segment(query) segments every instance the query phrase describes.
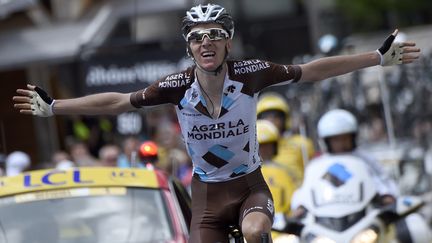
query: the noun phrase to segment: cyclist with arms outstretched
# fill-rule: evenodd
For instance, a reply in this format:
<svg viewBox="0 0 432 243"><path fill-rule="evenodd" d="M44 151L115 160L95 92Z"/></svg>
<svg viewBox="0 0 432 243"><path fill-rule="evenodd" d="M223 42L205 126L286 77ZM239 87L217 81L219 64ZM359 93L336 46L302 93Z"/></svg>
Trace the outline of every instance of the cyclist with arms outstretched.
<svg viewBox="0 0 432 243"><path fill-rule="evenodd" d="M101 93L78 98L53 100L40 88L28 84L28 89L16 90L20 95L14 97L15 106L21 113L42 116L73 114L93 115L106 114L117 114L146 106L168 103L175 105L184 141L193 163L192 198L192 218L189 241L194 243L205 242L228 242L228 224L239 224L248 243L260 242L261 234L270 232L274 213L272 196L262 176L256 136L256 104L259 92L266 87L273 85L320 80L370 66L413 62L419 55L419 49L415 47L415 43L392 44L397 31L389 37L379 50L356 55L323 58L303 65L281 65L262 60L227 60L233 44L234 24L232 18L222 6L211 4L194 6L187 12L182 23L183 35L187 43L187 52L196 64L183 71L169 75L157 81L145 89L130 93ZM394 49L396 55L391 55Z"/></svg>

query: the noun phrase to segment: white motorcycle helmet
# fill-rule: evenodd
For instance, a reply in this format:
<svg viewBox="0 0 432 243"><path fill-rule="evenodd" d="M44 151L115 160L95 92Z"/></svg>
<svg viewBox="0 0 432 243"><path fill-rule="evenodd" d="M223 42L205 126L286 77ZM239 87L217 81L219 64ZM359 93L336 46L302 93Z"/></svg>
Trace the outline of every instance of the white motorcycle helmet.
<svg viewBox="0 0 432 243"><path fill-rule="evenodd" d="M322 148L327 151L328 147L325 142L326 138L339 135L346 134L352 134L356 135L358 130L358 124L357 120L354 115L347 111L342 109L335 109L327 112L320 118L317 129L318 131L318 135L320 139L319 143Z"/></svg>

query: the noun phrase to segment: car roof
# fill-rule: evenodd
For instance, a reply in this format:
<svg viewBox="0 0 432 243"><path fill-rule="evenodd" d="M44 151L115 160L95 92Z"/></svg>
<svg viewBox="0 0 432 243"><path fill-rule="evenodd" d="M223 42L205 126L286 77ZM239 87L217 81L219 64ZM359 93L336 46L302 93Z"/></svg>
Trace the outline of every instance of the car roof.
<svg viewBox="0 0 432 243"><path fill-rule="evenodd" d="M8 177L0 177L0 197L23 193L41 191L57 189L74 188L103 187L137 187L159 189L168 189L168 176L161 171L148 169L136 168L96 167L79 167L66 170L51 169L30 171L16 176Z"/></svg>

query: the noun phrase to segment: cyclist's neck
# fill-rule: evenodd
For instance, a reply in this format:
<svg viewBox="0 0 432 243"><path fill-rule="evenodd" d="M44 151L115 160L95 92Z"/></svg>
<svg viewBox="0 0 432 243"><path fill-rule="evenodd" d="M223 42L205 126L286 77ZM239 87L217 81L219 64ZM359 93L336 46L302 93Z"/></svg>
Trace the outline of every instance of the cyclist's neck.
<svg viewBox="0 0 432 243"><path fill-rule="evenodd" d="M206 91L206 92L217 93L221 93L223 88L223 85L225 77L227 70L227 66L225 62L221 71L221 72L216 75L207 73L205 73L198 68L195 69L195 74L197 79L200 84Z"/></svg>

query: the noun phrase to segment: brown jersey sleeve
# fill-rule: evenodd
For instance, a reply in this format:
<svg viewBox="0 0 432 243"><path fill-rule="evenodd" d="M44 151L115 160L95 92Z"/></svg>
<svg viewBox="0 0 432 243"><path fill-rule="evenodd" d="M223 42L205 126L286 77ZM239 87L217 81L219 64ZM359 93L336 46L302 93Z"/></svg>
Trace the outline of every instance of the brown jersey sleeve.
<svg viewBox="0 0 432 243"><path fill-rule="evenodd" d="M245 89L251 93L255 93L260 91L266 87L277 84L287 82L285 83L295 82L299 81L301 77L302 73L301 67L297 65L286 65L276 64L271 62L255 59L257 60L232 61L228 63L230 77L234 80L242 82L245 84Z"/></svg>
<svg viewBox="0 0 432 243"><path fill-rule="evenodd" d="M192 68L190 68L185 71L169 75L157 81L146 88L135 92L131 93L130 98L130 102L134 107L139 108L145 106L151 106L168 103L174 104L178 104L184 95L184 94L187 89L191 84L193 79L192 75Z"/></svg>

